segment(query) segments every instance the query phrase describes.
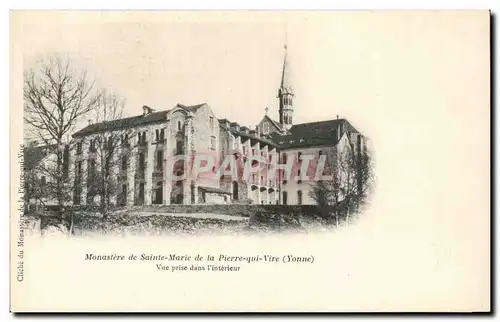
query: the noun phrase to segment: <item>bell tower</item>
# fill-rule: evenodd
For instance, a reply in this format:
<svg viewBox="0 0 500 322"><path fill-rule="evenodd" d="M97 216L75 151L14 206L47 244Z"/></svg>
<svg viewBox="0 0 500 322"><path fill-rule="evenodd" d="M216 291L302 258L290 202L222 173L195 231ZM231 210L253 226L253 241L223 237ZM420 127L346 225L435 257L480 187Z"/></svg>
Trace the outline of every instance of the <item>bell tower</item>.
<svg viewBox="0 0 500 322"><path fill-rule="evenodd" d="M288 64L289 64L287 54L287 45L285 42L284 51L284 59L282 71L280 87L278 91L279 107L279 121L285 130L289 130L293 124L293 99L294 95L293 90L290 83L290 72Z"/></svg>

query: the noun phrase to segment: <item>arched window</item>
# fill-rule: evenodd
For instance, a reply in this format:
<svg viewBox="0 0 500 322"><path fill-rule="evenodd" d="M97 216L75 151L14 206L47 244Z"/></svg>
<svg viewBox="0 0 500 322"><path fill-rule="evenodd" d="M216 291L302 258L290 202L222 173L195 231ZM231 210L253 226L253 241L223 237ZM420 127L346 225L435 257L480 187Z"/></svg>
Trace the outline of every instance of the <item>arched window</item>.
<svg viewBox="0 0 500 322"><path fill-rule="evenodd" d="M298 205L302 205L302 191L300 190L298 190L297 195L297 203Z"/></svg>
<svg viewBox="0 0 500 322"><path fill-rule="evenodd" d="M177 130L180 131L182 130L182 122L179 120L177 123Z"/></svg>
<svg viewBox="0 0 500 322"><path fill-rule="evenodd" d="M269 123L265 122L263 125L263 133L265 134L269 133Z"/></svg>

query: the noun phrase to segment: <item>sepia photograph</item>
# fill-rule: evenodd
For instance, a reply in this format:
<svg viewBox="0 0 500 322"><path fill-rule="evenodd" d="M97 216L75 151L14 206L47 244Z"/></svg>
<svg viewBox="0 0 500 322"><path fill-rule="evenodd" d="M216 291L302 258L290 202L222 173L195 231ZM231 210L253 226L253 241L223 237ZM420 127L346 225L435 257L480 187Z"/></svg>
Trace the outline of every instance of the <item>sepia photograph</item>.
<svg viewBox="0 0 500 322"><path fill-rule="evenodd" d="M16 312L73 311L186 312L288 312L304 310L316 312L489 311L490 153L490 13L486 11L19 11L11 11L11 192L11 310ZM216 286L221 292L217 303L198 292ZM45 276L58 278L51 289ZM145 294L143 300L133 301L135 292ZM306 300L313 292L322 299L316 301ZM80 291L76 298L67 298L70 292ZM242 287L230 292L235 283Z"/></svg>

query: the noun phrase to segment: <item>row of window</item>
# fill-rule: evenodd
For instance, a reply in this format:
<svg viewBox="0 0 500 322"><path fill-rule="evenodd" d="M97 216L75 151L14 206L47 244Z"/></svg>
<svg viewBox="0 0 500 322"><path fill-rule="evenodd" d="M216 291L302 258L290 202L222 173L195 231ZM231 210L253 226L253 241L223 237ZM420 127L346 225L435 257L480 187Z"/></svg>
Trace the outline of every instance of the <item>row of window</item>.
<svg viewBox="0 0 500 322"><path fill-rule="evenodd" d="M292 105L292 96L286 95L284 96L283 97L283 104L286 105Z"/></svg>
<svg viewBox="0 0 500 322"><path fill-rule="evenodd" d="M163 142L165 139L165 129L155 129L155 142ZM146 131L137 133L137 141L139 145L146 145ZM89 150L95 153L97 144L100 139L89 139ZM125 134L120 137L122 147L129 144L129 134ZM83 143L78 141L76 145L77 155L81 155L83 151ZM109 136L107 140L108 145L103 146L106 149L112 149L113 143L113 137ZM180 131L182 125L179 120L178 130Z"/></svg>
<svg viewBox="0 0 500 322"><path fill-rule="evenodd" d="M287 162L287 153L282 153L282 164L286 164ZM300 159L302 155L302 152L298 152L297 155L297 159L300 164ZM318 157L321 157L323 155L323 151L321 149L318 153Z"/></svg>
<svg viewBox="0 0 500 322"><path fill-rule="evenodd" d="M298 190L297 193L297 203L298 205L302 205L303 201L303 192L300 190ZM288 193L287 191L283 191L282 194L282 203L283 205L287 205L288 203Z"/></svg>

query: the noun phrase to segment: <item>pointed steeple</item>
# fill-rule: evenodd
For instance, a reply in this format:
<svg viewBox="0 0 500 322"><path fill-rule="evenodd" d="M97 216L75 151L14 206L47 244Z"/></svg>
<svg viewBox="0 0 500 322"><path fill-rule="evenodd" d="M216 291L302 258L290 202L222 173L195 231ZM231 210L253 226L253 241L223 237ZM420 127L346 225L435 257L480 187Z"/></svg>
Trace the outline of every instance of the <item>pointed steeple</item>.
<svg viewBox="0 0 500 322"><path fill-rule="evenodd" d="M290 129L293 124L293 99L294 95L292 85L291 87L290 71L289 60L287 50L287 44L285 41L284 50L284 58L280 87L278 91L279 107L279 118L280 122L285 130Z"/></svg>
<svg viewBox="0 0 500 322"><path fill-rule="evenodd" d="M288 61L287 45L285 42L284 49L284 59L283 63L281 79L280 88L280 92L285 93L293 93L293 90L290 81L290 69Z"/></svg>

